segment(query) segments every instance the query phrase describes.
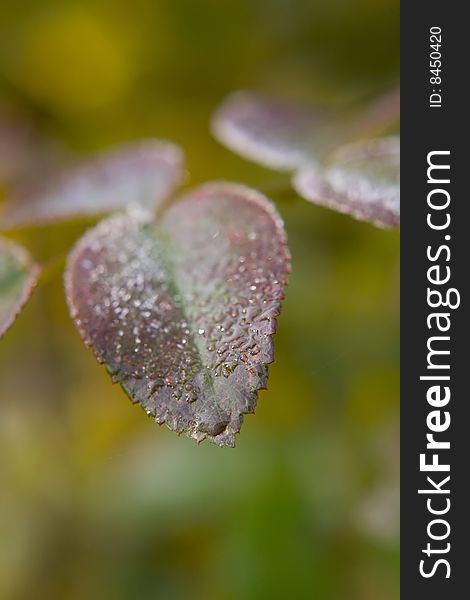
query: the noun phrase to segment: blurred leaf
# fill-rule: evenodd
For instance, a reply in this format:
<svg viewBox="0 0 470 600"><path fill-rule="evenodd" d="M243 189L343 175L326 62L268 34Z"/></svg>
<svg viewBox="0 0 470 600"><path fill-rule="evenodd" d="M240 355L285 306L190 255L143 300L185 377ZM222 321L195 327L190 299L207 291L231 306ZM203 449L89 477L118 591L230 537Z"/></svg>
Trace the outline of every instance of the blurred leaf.
<svg viewBox="0 0 470 600"><path fill-rule="evenodd" d="M75 217L100 214L124 208L134 202L151 209L168 197L184 179L183 154L179 147L169 142L152 139L129 144L101 154L68 171L18 190L7 197L0 213L0 228L5 230L25 226L31 226L71 219Z"/></svg>
<svg viewBox="0 0 470 600"><path fill-rule="evenodd" d="M279 170L294 170L307 163L322 162L331 150L338 146L361 138L379 135L397 123L399 118L399 90L397 88L370 102L367 106L354 107L335 111L327 111L316 106L288 101L273 97L264 96L250 92L236 92L227 97L215 113L212 120L212 131L217 140L241 156L265 166Z"/></svg>
<svg viewBox="0 0 470 600"><path fill-rule="evenodd" d="M25 120L20 118L5 107L0 106L0 182L7 182L16 177L18 173L22 171L24 164L29 162L30 156L29 150L32 140L32 134L30 126Z"/></svg>
<svg viewBox="0 0 470 600"><path fill-rule="evenodd" d="M119 381L132 400L141 404L148 414L178 433L186 432L199 442L206 438L221 446L234 446L234 436L240 429L243 413L254 412L258 390L265 387L268 374L266 365L274 360L272 339L289 268L289 257L282 221L266 197L244 186L226 183L213 183L199 187L162 210L158 218L151 221L125 216L112 216L83 236L70 256L65 280L70 312L85 343L92 347L98 360L106 364L115 381Z"/></svg>
<svg viewBox="0 0 470 600"><path fill-rule="evenodd" d="M282 170L292 170L304 163L311 161L319 144L320 130L324 126L325 116L321 111L299 104L261 96L250 92L236 92L225 99L215 114L212 121L212 131L217 140L242 156L270 168Z"/></svg>
<svg viewBox="0 0 470 600"><path fill-rule="evenodd" d="M17 315L29 298L37 282L40 270L38 266L34 264L26 250L22 247L0 236L0 337L4 334L7 329L12 325Z"/></svg>
<svg viewBox="0 0 470 600"><path fill-rule="evenodd" d="M56 140L48 139L40 135L26 115L6 104L0 103L0 184L15 185L21 180L31 176L35 172L41 172L56 160L58 156L63 154L63 150Z"/></svg>
<svg viewBox="0 0 470 600"><path fill-rule="evenodd" d="M349 214L358 219L368 221L382 227L400 227L400 195L399 174L400 168L399 137L389 137L354 144L343 147L335 153L329 166L323 170L314 165L302 167L294 176L293 183L296 190L301 196L313 202L338 211Z"/></svg>
<svg viewBox="0 0 470 600"><path fill-rule="evenodd" d="M380 139L365 141L366 137L390 130L399 120L399 90L395 89L370 103L367 107L339 112L334 119L332 115L301 105L291 104L245 92L239 92L229 96L215 114L212 124L213 133L218 140L242 156L269 167L282 170L297 170L293 178L293 186L298 193L306 199L383 227L399 227L399 138L391 136ZM331 156L331 150L341 144L357 139L361 141L342 146Z"/></svg>

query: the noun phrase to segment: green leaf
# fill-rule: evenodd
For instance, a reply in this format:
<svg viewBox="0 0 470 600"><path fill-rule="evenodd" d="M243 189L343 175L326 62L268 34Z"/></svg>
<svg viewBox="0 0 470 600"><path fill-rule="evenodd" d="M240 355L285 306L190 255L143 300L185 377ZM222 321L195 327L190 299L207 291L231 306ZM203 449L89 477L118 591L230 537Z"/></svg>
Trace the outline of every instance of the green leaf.
<svg viewBox="0 0 470 600"><path fill-rule="evenodd" d="M26 250L22 247L15 243L0 236L0 338L12 324L20 311L29 298L37 282L40 270L38 266L34 264Z"/></svg>
<svg viewBox="0 0 470 600"><path fill-rule="evenodd" d="M305 166L294 175L293 184L299 195L315 203L350 215L358 219L371 222L379 226L392 228L400 226L400 145L398 137L388 137L369 141L361 142L343 147L334 154L330 163L326 169L321 169L314 165Z"/></svg>
<svg viewBox="0 0 470 600"><path fill-rule="evenodd" d="M133 401L138 403L160 424L165 423L178 433L185 432L200 442L206 438L221 446L232 446L242 423L242 414L254 411L258 390L265 387L268 374L267 364L273 361L273 336L289 268L289 256L282 222L271 203L258 192L237 184L211 183L197 188L164 208L155 220L143 220L132 216L116 215L100 223L80 240L69 258L65 279L66 291L71 314L85 343L91 346L98 360L106 365L114 380L119 382Z"/></svg>
<svg viewBox="0 0 470 600"><path fill-rule="evenodd" d="M146 140L123 146L101 154L75 167L56 176L18 190L7 197L0 213L0 228L5 230L20 227L38 225L71 219L83 216L93 216L122 209L131 204L139 204L147 209L152 210L166 199L182 182L184 178L183 155L179 147L166 141Z"/></svg>

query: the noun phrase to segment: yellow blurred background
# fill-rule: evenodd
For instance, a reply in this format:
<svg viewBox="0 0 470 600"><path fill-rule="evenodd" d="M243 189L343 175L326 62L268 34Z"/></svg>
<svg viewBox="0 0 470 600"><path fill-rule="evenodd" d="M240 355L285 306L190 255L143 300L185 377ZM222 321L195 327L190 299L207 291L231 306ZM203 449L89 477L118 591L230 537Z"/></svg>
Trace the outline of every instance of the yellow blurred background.
<svg viewBox="0 0 470 600"><path fill-rule="evenodd" d="M68 316L62 290L62 270L66 252L87 227L85 222L21 231L14 234L45 266L44 279L15 325L0 342L0 599L121 600L131 599L246 600L257 599L390 600L398 598L398 325L398 233L383 231L300 200L284 199L276 204L285 221L294 267L275 338L276 355L267 391L260 394L256 416L247 416L235 450L196 443L157 426L116 387L82 344ZM67 153L86 154L123 141L152 136L170 139L185 148L191 184L212 179L229 179L266 189L286 178L245 161L217 144L209 135L210 114L227 93L242 88L294 95L339 105L383 91L397 80L399 65L399 0L134 0L43 1L0 2L0 103L25 115L35 129Z"/></svg>

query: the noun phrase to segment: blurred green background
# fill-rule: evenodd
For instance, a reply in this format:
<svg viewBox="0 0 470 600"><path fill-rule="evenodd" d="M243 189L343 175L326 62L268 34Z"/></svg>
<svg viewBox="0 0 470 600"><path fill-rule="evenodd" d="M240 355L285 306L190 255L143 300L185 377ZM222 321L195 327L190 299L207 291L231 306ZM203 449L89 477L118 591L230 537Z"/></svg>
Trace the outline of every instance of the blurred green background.
<svg viewBox="0 0 470 600"><path fill-rule="evenodd" d="M82 344L68 316L62 291L61 273L65 253L86 227L84 222L14 233L46 267L43 282L18 320L0 343L0 599L223 599L395 600L398 596L398 341L398 233L379 230L300 200L285 199L276 203L285 220L294 267L275 340L276 354L267 391L260 394L256 416L247 416L235 450L196 443L153 424L138 407L133 406ZM211 179L231 179L267 190L283 176L248 163L212 140L208 126L211 112L227 93L243 87L341 103L384 90L397 79L399 64L399 0L135 0L43 1L0 2L0 91L3 102L26 114L36 128L66 150L85 154L122 141L151 136L168 138L184 147L192 184Z"/></svg>

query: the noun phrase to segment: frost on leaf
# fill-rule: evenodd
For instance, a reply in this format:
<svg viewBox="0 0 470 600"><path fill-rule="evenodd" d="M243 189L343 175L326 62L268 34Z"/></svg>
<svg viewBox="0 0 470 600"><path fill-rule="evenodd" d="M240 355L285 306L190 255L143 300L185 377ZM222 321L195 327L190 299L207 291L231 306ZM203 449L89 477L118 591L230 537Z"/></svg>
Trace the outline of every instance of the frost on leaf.
<svg viewBox="0 0 470 600"><path fill-rule="evenodd" d="M289 268L289 256L282 221L269 201L259 193L240 185L225 183L213 183L199 187L170 204L156 219L147 221L116 215L100 223L80 240L69 258L65 281L71 315L85 343L91 346L98 360L105 363L114 380L119 382L133 401L138 403L160 424L165 423L178 433L186 432L199 442L206 438L221 446L232 446L242 423L242 414L254 412L258 390L265 388L268 374L267 364L273 361L273 336Z"/></svg>
<svg viewBox="0 0 470 600"><path fill-rule="evenodd" d="M293 170L307 161L311 162L321 145L323 125L326 117L319 111L304 105L292 103L247 92L237 92L226 98L212 119L212 131L217 140L235 152L248 159L270 168L282 170Z"/></svg>
<svg viewBox="0 0 470 600"><path fill-rule="evenodd" d="M180 148L166 141L152 140L145 140L103 153L79 165L52 178L47 178L12 193L5 201L0 212L0 228L4 229L45 224L83 216L92 216L121 209L133 204L152 210L165 199L181 184L184 177L183 156Z"/></svg>
<svg viewBox="0 0 470 600"><path fill-rule="evenodd" d="M33 263L27 251L19 245L4 238L0 237L0 338L11 325L31 294L37 282L39 271L39 267Z"/></svg>
<svg viewBox="0 0 470 600"><path fill-rule="evenodd" d="M388 137L345 146L336 152L327 168L321 169L314 165L304 167L295 174L293 182L295 188L301 196L317 204L351 215L357 219L371 222L379 226L392 228L400 226L400 193L399 176L400 168L399 137Z"/></svg>

